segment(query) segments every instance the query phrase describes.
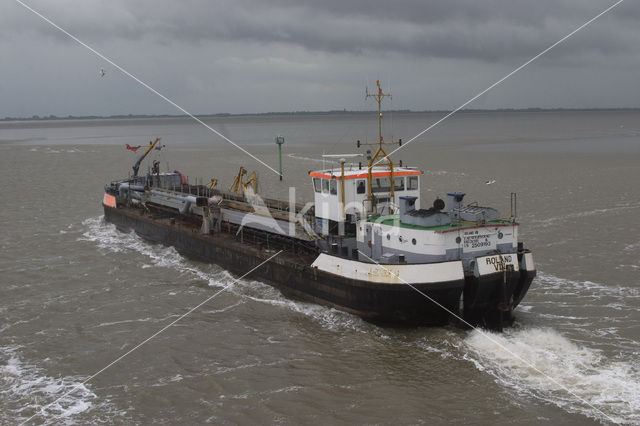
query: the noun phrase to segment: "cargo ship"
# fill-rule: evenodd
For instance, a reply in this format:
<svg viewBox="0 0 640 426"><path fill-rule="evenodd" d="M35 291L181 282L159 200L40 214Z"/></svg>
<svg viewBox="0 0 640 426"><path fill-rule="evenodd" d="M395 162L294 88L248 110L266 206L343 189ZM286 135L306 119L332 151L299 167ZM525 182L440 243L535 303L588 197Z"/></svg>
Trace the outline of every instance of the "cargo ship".
<svg viewBox="0 0 640 426"><path fill-rule="evenodd" d="M263 197L258 194L257 173L249 177L242 167L229 190L220 190L214 178L209 185L191 185L180 171L160 171L160 163L155 161L144 176L138 174L141 163L156 146L160 138L150 143L133 167L133 176L107 184L103 198L104 218L122 231L134 231L145 239L172 246L185 255L217 264L237 274L245 274L277 253L269 262L255 269L249 277L277 287L284 296L323 305L354 314L372 322L388 324L478 326L496 330L512 324L516 308L527 292L536 274L532 253L518 239L519 224L515 216L515 194L511 194L512 211L509 217L501 217L497 209L464 202L464 192L452 191L444 199L436 198L428 208L422 208L420 196L422 171L415 167L394 163L385 150L387 145L400 144L402 140L387 142L383 139L381 104L384 95L378 81L377 92L371 95L378 103L378 140L371 143L357 141L357 147L374 146L376 152L367 151L366 162L347 163L345 154L340 157L339 166L309 172L313 190L313 203L305 204Z"/></svg>

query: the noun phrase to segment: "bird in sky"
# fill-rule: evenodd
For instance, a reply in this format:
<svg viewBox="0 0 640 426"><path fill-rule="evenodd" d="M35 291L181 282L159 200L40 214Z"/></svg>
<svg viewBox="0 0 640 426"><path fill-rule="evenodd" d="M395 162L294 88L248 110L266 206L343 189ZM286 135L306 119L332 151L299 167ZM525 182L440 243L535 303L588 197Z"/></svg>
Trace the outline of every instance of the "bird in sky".
<svg viewBox="0 0 640 426"><path fill-rule="evenodd" d="M490 185L495 183L496 181L494 178L493 180L489 180L485 182L485 184Z"/></svg>
<svg viewBox="0 0 640 426"><path fill-rule="evenodd" d="M100 71L101 77L104 77L106 73L104 69L102 67Z"/></svg>

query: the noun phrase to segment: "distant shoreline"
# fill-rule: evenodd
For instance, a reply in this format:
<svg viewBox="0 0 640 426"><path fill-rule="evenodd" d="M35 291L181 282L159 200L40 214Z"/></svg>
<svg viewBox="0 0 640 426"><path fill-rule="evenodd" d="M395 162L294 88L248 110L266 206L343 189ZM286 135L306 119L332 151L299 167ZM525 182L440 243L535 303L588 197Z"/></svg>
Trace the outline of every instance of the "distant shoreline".
<svg viewBox="0 0 640 426"><path fill-rule="evenodd" d="M101 116L97 115L60 117L53 115L44 116L34 115L30 117L8 117L0 118L0 121L41 121L64 120L137 119L162 118L188 118L188 115L180 114L125 114L123 115L117 115ZM252 116L262 117L273 116L302 116L325 115L360 115L376 113L376 111L370 110L330 110L326 111L302 111L280 112L250 113L228 113L206 114L193 114L199 118L251 117ZM464 109L457 112L457 114L476 113L533 112L611 112L640 111L640 107L633 108L528 108L480 109ZM446 114L451 112L451 110L431 110L415 111L407 109L401 110L389 110L385 113L421 114L430 113L439 113Z"/></svg>

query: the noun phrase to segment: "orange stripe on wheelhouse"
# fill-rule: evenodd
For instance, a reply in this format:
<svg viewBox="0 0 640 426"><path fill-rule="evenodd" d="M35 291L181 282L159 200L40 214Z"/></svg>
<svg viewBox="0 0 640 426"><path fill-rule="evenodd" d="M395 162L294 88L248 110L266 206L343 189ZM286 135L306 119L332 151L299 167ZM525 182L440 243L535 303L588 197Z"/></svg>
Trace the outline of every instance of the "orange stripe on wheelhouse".
<svg viewBox="0 0 640 426"><path fill-rule="evenodd" d="M331 175L319 172L309 172L310 176L314 177L339 180L342 177L339 175ZM400 176L417 175L421 175L423 171L399 171L393 173L394 177ZM361 173L352 175L344 175L345 179L349 179L368 178L368 172ZM390 171L386 171L384 172L372 172L371 177L390 177L391 175Z"/></svg>

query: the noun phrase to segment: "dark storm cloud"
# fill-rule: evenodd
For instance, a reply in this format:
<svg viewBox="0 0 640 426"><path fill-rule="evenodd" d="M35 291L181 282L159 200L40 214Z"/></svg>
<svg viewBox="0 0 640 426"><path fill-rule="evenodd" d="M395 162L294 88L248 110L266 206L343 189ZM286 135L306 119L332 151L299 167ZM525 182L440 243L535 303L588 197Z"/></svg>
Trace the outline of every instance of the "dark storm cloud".
<svg viewBox="0 0 640 426"><path fill-rule="evenodd" d="M114 38L137 40L145 38L161 44L219 41L247 41L267 44L280 43L300 46L311 51L360 54L385 54L389 52L421 57L476 59L494 61L531 56L555 41L611 4L607 1L555 0L524 1L520 0L449 0L445 1L387 0L318 1L302 0L233 0L172 2L155 0L138 2L119 1L107 3L81 2L61 12L62 6L42 6L42 10L48 12L77 33L95 40ZM593 52L608 54L636 49L638 36L636 27L640 9L637 3L628 0L591 28L588 35L576 37L564 49L563 56ZM47 35L57 34L52 29L43 28Z"/></svg>
<svg viewBox="0 0 640 426"><path fill-rule="evenodd" d="M260 0L111 0L27 0L34 8L190 110L204 112L250 112L333 109L339 107L362 109L360 89L379 77L389 85L393 80L396 99L402 101L393 108L430 109L452 109L611 5L616 0ZM12 0L0 3L0 116L29 116L33 114L60 114L173 113L177 112L106 63ZM485 108L637 106L640 95L636 71L640 65L640 2L628 0L473 104ZM101 68L107 69L106 77L100 77Z"/></svg>

